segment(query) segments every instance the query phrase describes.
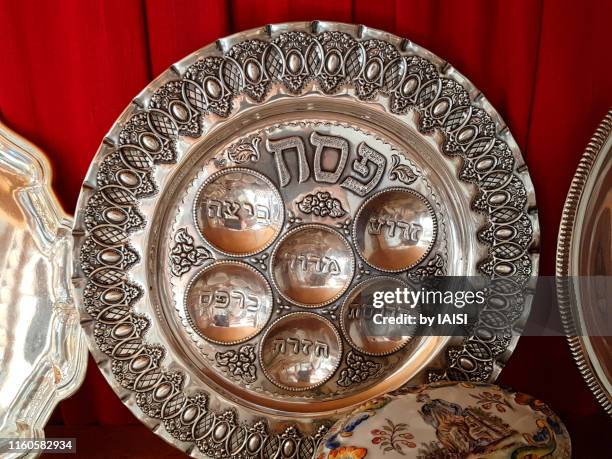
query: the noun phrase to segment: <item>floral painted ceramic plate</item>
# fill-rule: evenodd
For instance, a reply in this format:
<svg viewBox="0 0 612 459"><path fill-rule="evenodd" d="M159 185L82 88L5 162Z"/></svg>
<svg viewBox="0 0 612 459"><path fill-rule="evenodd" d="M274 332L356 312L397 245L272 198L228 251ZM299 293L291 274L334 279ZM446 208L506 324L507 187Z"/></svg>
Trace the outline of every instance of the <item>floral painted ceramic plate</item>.
<svg viewBox="0 0 612 459"><path fill-rule="evenodd" d="M571 443L566 429L558 417L542 402L528 395L503 389L492 384L441 382L401 390L368 402L334 425L323 441L318 453L318 459L364 459L383 458L390 459L403 458L427 459L474 458L571 458Z"/></svg>

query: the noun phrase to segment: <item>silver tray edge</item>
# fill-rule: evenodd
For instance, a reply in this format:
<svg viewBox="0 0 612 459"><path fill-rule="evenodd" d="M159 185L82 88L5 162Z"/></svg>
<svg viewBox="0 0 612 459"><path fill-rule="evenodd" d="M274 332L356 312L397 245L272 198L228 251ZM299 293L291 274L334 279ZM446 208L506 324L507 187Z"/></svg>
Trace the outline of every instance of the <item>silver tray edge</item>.
<svg viewBox="0 0 612 459"><path fill-rule="evenodd" d="M31 373L28 381L24 381L17 396L11 402L9 416L13 416L16 424L20 423L27 428L20 429L20 438L45 439L44 428L57 404L75 393L81 385L85 377L88 352L84 334L80 326L78 312L73 300L70 280L72 265L71 251L72 247L71 231L73 222L72 217L64 211L51 186L52 178L52 168L45 154L33 144L12 130L0 121L0 161L5 163L18 174L28 179L28 193L35 194L42 199L42 210L58 236L52 243L58 244L59 255L66 264L54 263L55 273L57 281L53 288L62 290L62 299L53 305L52 318L49 322L49 329L46 334L51 342L48 359L40 358ZM19 453L16 457L37 457L41 451L30 451L26 453ZM0 437L8 437L5 433L6 423L0 431Z"/></svg>
<svg viewBox="0 0 612 459"><path fill-rule="evenodd" d="M556 261L556 277L562 278L570 275L569 271L570 257L574 241L573 234L573 229L576 222L576 212L589 176L593 173L593 167L598 156L607 153L602 149L612 134L612 108L604 118L591 138L580 160L565 201L558 235ZM594 369L592 358L589 354L582 337L577 333L576 324L571 307L572 301L568 283L557 278L557 295L561 319L572 356L585 382L607 414L612 416L612 395L607 392L598 377Z"/></svg>

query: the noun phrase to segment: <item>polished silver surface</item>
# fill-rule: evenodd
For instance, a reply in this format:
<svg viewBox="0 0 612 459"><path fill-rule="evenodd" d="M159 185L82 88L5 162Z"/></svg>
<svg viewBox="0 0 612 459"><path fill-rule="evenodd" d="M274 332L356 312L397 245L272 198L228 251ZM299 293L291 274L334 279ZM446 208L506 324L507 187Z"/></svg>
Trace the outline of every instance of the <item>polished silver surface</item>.
<svg viewBox="0 0 612 459"><path fill-rule="evenodd" d="M342 342L339 333L330 321L317 314L306 312L295 312L282 317L273 323L262 338L259 352L262 369L265 375L275 384L284 389L292 391L302 391L316 388L332 377L341 362L342 352Z"/></svg>
<svg viewBox="0 0 612 459"><path fill-rule="evenodd" d="M284 210L282 199L274 185L263 176L248 169L228 169L212 175L202 186L198 193L194 209L197 225L203 238L212 246L223 253L232 256L243 256L256 254L269 246L282 230Z"/></svg>
<svg viewBox="0 0 612 459"><path fill-rule="evenodd" d="M129 106L106 137L85 180L75 226L77 268L74 281L93 354L119 397L154 431L191 455L210 457L311 458L330 420L362 403L405 384L448 379L494 380L517 342L510 331L521 327L528 310L496 315L498 334L461 337L414 336L388 355L367 355L341 335L340 308L356 285L375 276L388 276L402 281L433 275L478 275L526 280L537 272L538 229L533 190L518 148L499 116L467 80L446 63L407 40L361 26L318 22L272 25L226 38L189 56L160 76ZM263 280L269 282L272 295L271 319L244 328L241 297ZM186 292L201 279L209 286L211 271L215 291L227 308L218 308L200 293L185 301ZM235 275L223 271L246 265L259 272L233 295ZM368 219L385 220L384 234L369 234ZM475 330L489 330L485 316L475 324ZM367 251L375 240L382 257ZM406 258L387 255L396 251L409 254ZM266 304L269 297L262 292L257 301ZM238 331L222 324L237 323Z"/></svg>
<svg viewBox="0 0 612 459"><path fill-rule="evenodd" d="M72 263L71 219L62 209L51 188L51 169L46 157L33 145L0 123L0 277L0 449L3 457L34 456L38 453L9 453L6 449L9 439L32 438L44 439L44 427L56 405L76 391L84 378L87 361L87 347L74 304L70 282Z"/></svg>
<svg viewBox="0 0 612 459"><path fill-rule="evenodd" d="M408 157L384 175L381 165L394 155L409 155L380 128L363 126L359 118L306 106L303 114L304 102L297 100L290 102L297 114L287 115L285 102L278 99L259 111L257 121L243 123L241 131L234 133L222 128L213 145L195 144L193 160L172 178L156 211L159 221L153 224L159 229L159 251L154 250L149 260L151 273L160 274L151 291L168 340L177 340L174 350L204 378L209 372L229 391L241 391L249 399L270 410L282 403L302 412L306 402L345 403L367 386L377 393L384 393L385 382L375 380L376 372L359 371L359 361L387 376L408 379L415 370L413 362L418 351L433 346L443 349L445 339L421 338L391 359L378 362L358 354L359 350L341 346L334 356L346 366L338 372L335 366L328 377L299 386L279 376L271 377L261 367L264 337L276 319L306 309L330 320L336 330L340 329L339 309L348 290L375 272L358 253L353 222L365 204L364 219L379 211L368 207L370 196L392 196L391 204L384 207L385 218L395 218L411 244L420 238L427 250L436 245L439 252L448 246L448 232L434 238L435 220L446 221L436 186ZM249 220L259 204L261 216L286 214L279 235L257 252L220 248L201 223L212 214L222 234L240 236L243 229L249 232ZM273 290L273 308L268 293L245 291L254 280L243 282L245 275L236 273L238 266L250 268L268 281ZM265 307L260 313L257 327L243 325L256 317L245 317L240 306L242 296ZM392 186L397 180L393 174L403 166L415 176L410 188ZM365 163L374 170L365 180L351 170L362 155L373 160ZM403 269L397 269L397 277L417 274L410 269L419 260L413 260ZM311 328L323 333L327 322L314 320ZM430 216L435 208L424 199L424 193L437 206L438 216ZM256 240L242 233L241 245ZM212 285L208 278L212 271L220 289ZM369 195L362 185L374 182ZM276 202L277 192L284 207L279 210ZM231 279L236 279L241 286L238 293ZM241 157L228 160L238 151L243 153ZM424 227L416 230L407 221ZM395 211L398 200L405 206ZM265 327L270 312L274 316Z"/></svg>
<svg viewBox="0 0 612 459"><path fill-rule="evenodd" d="M586 382L607 413L612 415L612 337L608 335L610 328L610 291L603 291L599 288L589 287L589 278L612 277L612 111L610 111L597 129L580 161L565 202L559 233L557 252L557 292L562 318L572 353Z"/></svg>
<svg viewBox="0 0 612 459"><path fill-rule="evenodd" d="M350 285L354 274L355 262L351 246L348 242L338 231L322 225L311 225L300 226L287 233L277 245L272 255L271 262L272 279L279 293L287 300L299 306L315 308L327 305L340 297Z"/></svg>
<svg viewBox="0 0 612 459"><path fill-rule="evenodd" d="M248 264L231 261L221 261L209 265L196 275L188 286L185 298L185 308L192 327L203 337L215 343L227 345L237 344L246 341L255 336L261 331L268 321L272 312L272 293L269 285L264 277Z"/></svg>
<svg viewBox="0 0 612 459"><path fill-rule="evenodd" d="M367 280L356 286L347 296L340 311L341 326L345 337L352 347L367 355L376 356L383 356L396 352L406 345L416 333L416 326L406 327L408 334L401 336L395 336L391 332L383 334L383 326L375 326L377 333L373 333L373 316L378 313L388 317L400 314L414 314L417 308L412 309L400 304L387 304L382 307L375 307L373 300L373 292L393 292L398 288L402 289L407 287L406 283L397 278L385 277L377 277Z"/></svg>
<svg viewBox="0 0 612 459"><path fill-rule="evenodd" d="M410 189L390 188L377 193L364 202L359 210L355 219L353 236L360 256L371 266L381 271L390 272L400 272L414 267L426 257L435 243L437 228L436 218L434 210L427 200L420 194Z"/></svg>

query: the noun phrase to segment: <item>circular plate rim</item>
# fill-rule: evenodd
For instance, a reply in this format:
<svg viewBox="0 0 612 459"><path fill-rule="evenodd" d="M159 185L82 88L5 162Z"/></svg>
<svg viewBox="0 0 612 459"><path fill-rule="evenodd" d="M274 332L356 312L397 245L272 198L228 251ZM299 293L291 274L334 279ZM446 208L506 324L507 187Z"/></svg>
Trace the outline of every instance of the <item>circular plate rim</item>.
<svg viewBox="0 0 612 459"><path fill-rule="evenodd" d="M594 167L600 156L611 153L602 150L612 135L612 108L600 123L590 140L580 160L570 186L564 205L558 234L556 259L557 293L558 305L565 335L573 358L585 382L599 403L607 414L612 416L612 395L606 390L595 369L593 363L594 357L590 355L588 348L581 334L577 332L577 320L572 305L574 301L567 278L574 274L570 272L571 256L576 240L574 233L577 224L576 215L581 203L587 185L597 172Z"/></svg>
<svg viewBox="0 0 612 459"><path fill-rule="evenodd" d="M87 280L79 260L79 252L87 233L83 219L84 210L88 202L98 190L96 175L100 164L106 156L105 150L121 147L115 140L123 128L121 123L140 113L147 113L145 109L153 93L167 83L181 78L185 70L200 59L209 56L224 56L235 44L254 39L271 40L286 32L301 32L311 35L327 32L342 32L353 36L356 41L379 40L394 46L400 56L414 56L426 60L436 69L437 77L452 80L466 91L471 106L483 111L490 119L495 128L492 138L504 141L510 151L514 166L511 172L520 179L526 193L526 202L522 213L526 218L532 231L531 237L523 252L530 259L531 276L537 276L539 260L539 246L540 232L535 201L535 191L519 148L499 114L471 82L449 64L432 53L410 41L386 32L360 25L323 21L285 23L257 28L238 33L219 40L191 54L172 66L149 84L118 117L91 163L78 200L74 231L75 245L74 251L75 269L74 283L79 308L91 351L103 374L115 392L137 417L166 441L193 455L199 454L193 440L185 442L171 435L163 426L163 420L146 415L136 403L133 390L122 387L112 373L112 358L99 349L93 335L94 322L85 309L82 296ZM512 336L506 349L493 360L488 380L495 379L518 342L518 336ZM295 427L287 427L283 433L275 433L275 438L298 438L300 434ZM323 426L308 438L313 441L321 438ZM525 320L519 317L515 324Z"/></svg>

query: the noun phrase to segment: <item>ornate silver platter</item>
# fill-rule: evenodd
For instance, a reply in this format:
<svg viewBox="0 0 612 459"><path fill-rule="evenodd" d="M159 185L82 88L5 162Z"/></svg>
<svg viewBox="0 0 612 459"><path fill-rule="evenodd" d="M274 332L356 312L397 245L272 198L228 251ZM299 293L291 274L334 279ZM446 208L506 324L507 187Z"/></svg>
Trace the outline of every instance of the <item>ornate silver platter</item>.
<svg viewBox="0 0 612 459"><path fill-rule="evenodd" d="M53 410L60 401L70 396L80 385L84 377L87 363L87 347L74 303L70 281L72 265L72 218L65 214L51 189L51 170L45 156L34 146L0 123L0 266L0 389L0 457L35 456L37 452L20 450L8 451L10 440L44 438L44 427Z"/></svg>
<svg viewBox="0 0 612 459"><path fill-rule="evenodd" d="M512 330L522 324L528 312L506 301L487 304L467 337L401 337L395 341L366 341L350 322L352 300L365 281L391 283L431 275L477 275L526 283L537 271L538 230L533 189L517 145L497 113L474 87L448 64L409 41L361 26L316 22L268 26L220 40L177 63L145 89L124 112L105 139L86 178L79 203L74 232L77 267L74 280L93 354L119 397L156 433L195 457L311 458L330 421L358 404L406 384L445 379L494 380L517 342Z"/></svg>
<svg viewBox="0 0 612 459"><path fill-rule="evenodd" d="M575 174L564 206L557 247L557 291L561 315L572 353L585 380L597 399L608 414L612 415L612 342L609 311L610 300L609 280L612 275L612 111L610 111L599 126L582 157Z"/></svg>

